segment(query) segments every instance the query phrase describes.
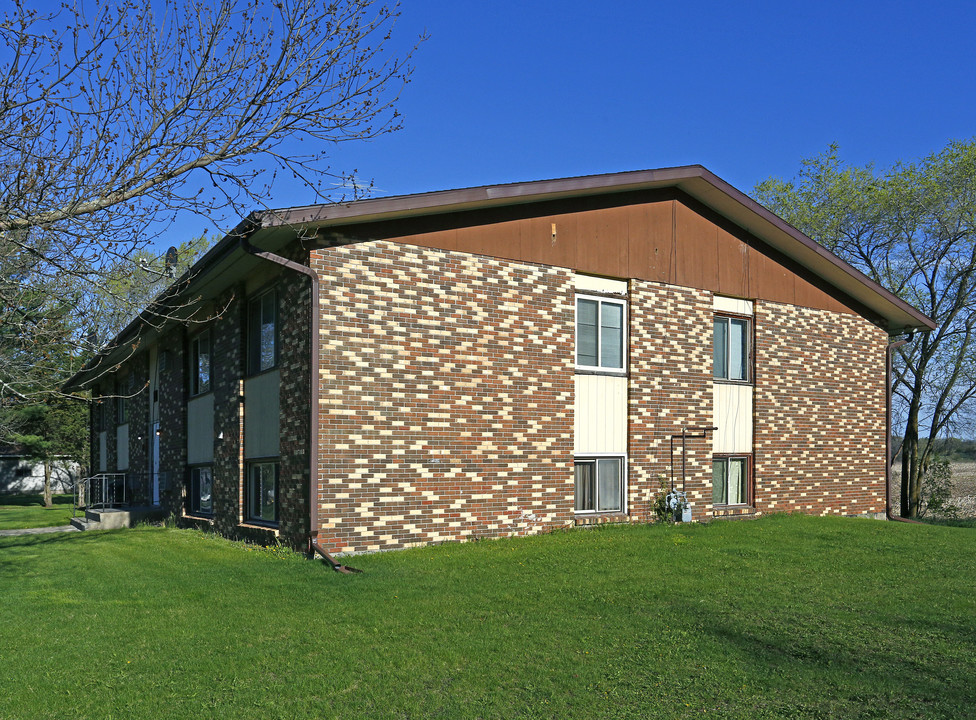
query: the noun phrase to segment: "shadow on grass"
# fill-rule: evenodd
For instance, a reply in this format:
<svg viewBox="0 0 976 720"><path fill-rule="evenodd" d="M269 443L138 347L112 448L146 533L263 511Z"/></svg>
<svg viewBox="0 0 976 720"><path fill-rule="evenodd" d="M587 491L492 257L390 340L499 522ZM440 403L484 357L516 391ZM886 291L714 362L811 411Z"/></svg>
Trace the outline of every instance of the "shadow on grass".
<svg viewBox="0 0 976 720"><path fill-rule="evenodd" d="M971 528L976 528L976 518L941 519L932 519L926 518L921 521L922 523L932 525L946 527Z"/></svg>
<svg viewBox="0 0 976 720"><path fill-rule="evenodd" d="M0 495L0 507L5 506L16 506L21 507L44 506L43 495L39 494L31 494L29 495ZM70 506L74 500L72 494L59 494L53 496L52 501L54 506L65 505Z"/></svg>
<svg viewBox="0 0 976 720"><path fill-rule="evenodd" d="M911 708L935 712L935 717L952 717L951 708L976 708L976 685L971 680L973 668L947 661L944 651L932 643L932 638L951 637L952 643L963 657L976 657L976 634L971 627L922 621L909 628L900 627L899 622L871 619L873 627L891 627L891 635L866 642L841 630L832 635L764 632L760 629L743 629L710 616L701 628L726 646L734 647L751 669L766 677L789 676L797 691L778 691L775 700L759 699L757 703L768 709L775 705L776 712L795 711L810 700L809 686L819 686L827 702L836 706L874 704L887 716L886 706L895 717L916 717Z"/></svg>

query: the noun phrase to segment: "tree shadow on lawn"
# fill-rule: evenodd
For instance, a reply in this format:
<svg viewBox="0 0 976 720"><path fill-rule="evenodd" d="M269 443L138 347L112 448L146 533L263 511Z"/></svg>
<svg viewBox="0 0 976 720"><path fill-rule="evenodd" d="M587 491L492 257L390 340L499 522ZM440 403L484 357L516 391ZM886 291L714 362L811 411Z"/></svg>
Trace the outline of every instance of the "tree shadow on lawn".
<svg viewBox="0 0 976 720"><path fill-rule="evenodd" d="M927 709L942 713L951 709L976 708L976 685L971 679L974 663L961 664L957 658L976 658L976 632L969 624L916 621L906 628L904 619L873 617L872 624L882 634L868 641L852 638L850 645L842 643L845 635L842 629L832 637L782 629L766 632L760 627L745 630L710 616L700 628L721 643L736 649L749 668L762 678L782 677L785 687L796 689L795 699L802 703L811 701L810 689L814 688L823 695L823 704L846 705L875 702L899 710L893 715L913 717ZM940 638L954 646L948 653L932 644L932 638ZM790 704L790 691L776 695L775 703Z"/></svg>
<svg viewBox="0 0 976 720"><path fill-rule="evenodd" d="M44 505L43 495L39 494L31 494L27 495L0 495L0 507L8 506L27 507ZM57 494L52 497L52 502L54 506L65 505L71 505L74 499L71 494Z"/></svg>
<svg viewBox="0 0 976 720"><path fill-rule="evenodd" d="M57 547L57 552L66 552L98 544L108 533L114 533L119 531L94 531L76 532L67 531L61 532L29 534L0 537L0 576L9 576L15 578L20 576L22 566L29 561L21 551L33 548L52 548Z"/></svg>

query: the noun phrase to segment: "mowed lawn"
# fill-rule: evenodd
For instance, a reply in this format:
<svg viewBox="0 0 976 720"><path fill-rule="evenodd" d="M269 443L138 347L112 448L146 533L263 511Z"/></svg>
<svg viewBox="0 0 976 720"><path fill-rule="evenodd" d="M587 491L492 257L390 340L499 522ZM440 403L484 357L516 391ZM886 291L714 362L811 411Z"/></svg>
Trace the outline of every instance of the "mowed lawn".
<svg viewBox="0 0 976 720"><path fill-rule="evenodd" d="M777 516L755 521L678 526L626 526L570 531L532 538L459 544L349 558L365 574L345 577L290 553L257 550L199 533L159 528L0 538L0 718L846 718L976 717L976 530L860 520Z"/></svg>
<svg viewBox="0 0 976 720"><path fill-rule="evenodd" d="M69 494L60 494L52 496L53 508L45 508L42 494L34 495L0 495L0 530L60 526L69 524L72 517L73 505L73 496Z"/></svg>

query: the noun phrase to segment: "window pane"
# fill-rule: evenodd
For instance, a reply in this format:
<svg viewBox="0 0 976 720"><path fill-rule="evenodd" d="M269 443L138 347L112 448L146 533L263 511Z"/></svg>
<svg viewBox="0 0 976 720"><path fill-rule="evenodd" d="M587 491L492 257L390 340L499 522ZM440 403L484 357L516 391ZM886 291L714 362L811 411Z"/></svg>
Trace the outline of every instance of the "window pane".
<svg viewBox="0 0 976 720"><path fill-rule="evenodd" d="M275 292L269 292L262 298L261 307L260 352L260 370L269 369L275 365L275 345L276 337L275 326L276 322L275 313Z"/></svg>
<svg viewBox="0 0 976 720"><path fill-rule="evenodd" d="M262 465L261 518L270 522L275 520L276 516L276 498L275 465Z"/></svg>
<svg viewBox="0 0 976 720"><path fill-rule="evenodd" d="M575 511L594 510L595 486L595 462L581 462L575 464Z"/></svg>
<svg viewBox="0 0 976 720"><path fill-rule="evenodd" d="M714 347L713 351L714 363L714 378L728 378L728 372L727 360L728 352L728 318L714 318Z"/></svg>
<svg viewBox="0 0 976 720"><path fill-rule="evenodd" d="M597 321L598 301L579 299L577 303L577 364L584 366L597 366L598 362L597 345L598 330Z"/></svg>
<svg viewBox="0 0 976 720"><path fill-rule="evenodd" d="M746 502L745 482L746 480L746 458L730 458L728 465L728 504L742 504Z"/></svg>
<svg viewBox="0 0 976 720"><path fill-rule="evenodd" d="M199 478L198 484L199 500L199 504L198 511L206 513L211 513L213 508L212 501L212 474L210 468L200 468L197 470Z"/></svg>
<svg viewBox="0 0 976 720"><path fill-rule="evenodd" d="M597 460L599 493L597 507L601 511L618 511L622 509L621 496L621 463L619 459L614 458Z"/></svg>
<svg viewBox="0 0 976 720"><path fill-rule="evenodd" d="M723 459L713 461L713 487L712 500L714 504L726 504L727 500L726 485L726 472L727 462Z"/></svg>
<svg viewBox="0 0 976 720"><path fill-rule="evenodd" d="M731 324L729 342L729 378L736 380L746 380L748 363L748 320L732 319Z"/></svg>
<svg viewBox="0 0 976 720"><path fill-rule="evenodd" d="M196 393L202 393L210 390L210 374L211 370L210 353L210 343L209 336L204 336L198 339L197 364L197 382Z"/></svg>
<svg viewBox="0 0 976 720"><path fill-rule="evenodd" d="M623 368L623 305L612 303L601 303L601 366L609 368Z"/></svg>

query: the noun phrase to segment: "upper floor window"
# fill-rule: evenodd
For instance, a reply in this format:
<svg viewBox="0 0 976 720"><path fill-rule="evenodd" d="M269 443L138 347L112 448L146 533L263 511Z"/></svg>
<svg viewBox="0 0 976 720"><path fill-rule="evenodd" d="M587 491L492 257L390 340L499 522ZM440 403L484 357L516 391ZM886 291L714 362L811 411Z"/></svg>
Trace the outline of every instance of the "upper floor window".
<svg viewBox="0 0 976 720"><path fill-rule="evenodd" d="M624 369L624 351L625 301L585 296L577 296L576 305L576 367L620 371Z"/></svg>
<svg viewBox="0 0 976 720"><path fill-rule="evenodd" d="M130 393L130 377L127 377L117 382L115 387L116 399L116 425L123 425L128 423L128 396Z"/></svg>
<svg viewBox="0 0 976 720"><path fill-rule="evenodd" d="M277 363L277 294L273 289L251 300L248 309L248 369L251 374L258 373L273 368Z"/></svg>
<svg viewBox="0 0 976 720"><path fill-rule="evenodd" d="M744 382L750 381L750 322L748 318L725 316L714 316L714 379Z"/></svg>
<svg viewBox="0 0 976 720"><path fill-rule="evenodd" d="M197 395L211 391L212 369L212 362L211 337L209 332L204 332L191 340L191 395Z"/></svg>

